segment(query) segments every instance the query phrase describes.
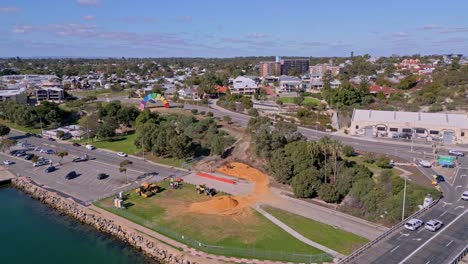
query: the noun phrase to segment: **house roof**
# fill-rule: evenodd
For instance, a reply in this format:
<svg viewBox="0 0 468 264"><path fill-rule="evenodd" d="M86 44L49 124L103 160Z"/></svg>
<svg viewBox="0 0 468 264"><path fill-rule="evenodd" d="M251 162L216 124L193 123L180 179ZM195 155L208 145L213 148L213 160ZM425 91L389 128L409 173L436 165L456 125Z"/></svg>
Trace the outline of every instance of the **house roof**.
<svg viewBox="0 0 468 264"><path fill-rule="evenodd" d="M434 126L457 127L465 129L468 129L468 115L466 114L431 113L419 112L388 111L354 109L352 121L363 121L387 123L407 123L409 127L419 126L423 127Z"/></svg>
<svg viewBox="0 0 468 264"><path fill-rule="evenodd" d="M402 93L402 91L401 90L390 87L383 86L379 86L374 84L375 85L371 85L369 89L370 93L374 93L383 92L385 94Z"/></svg>
<svg viewBox="0 0 468 264"><path fill-rule="evenodd" d="M259 88L261 89L268 95L273 95L274 93L270 86L263 86Z"/></svg>
<svg viewBox="0 0 468 264"><path fill-rule="evenodd" d="M227 87L225 86L217 86L216 88L216 92L219 93L226 93L227 91Z"/></svg>

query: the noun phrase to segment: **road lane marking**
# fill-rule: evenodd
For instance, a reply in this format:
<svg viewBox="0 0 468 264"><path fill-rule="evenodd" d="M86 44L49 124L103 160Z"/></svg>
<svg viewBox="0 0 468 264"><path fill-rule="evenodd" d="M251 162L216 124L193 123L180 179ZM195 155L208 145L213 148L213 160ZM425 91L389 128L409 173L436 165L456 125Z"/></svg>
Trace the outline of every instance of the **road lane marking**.
<svg viewBox="0 0 468 264"><path fill-rule="evenodd" d="M419 230L416 232L418 233L422 232L424 229L424 228L422 225ZM442 213L441 217L443 215ZM445 213L445 212L444 211L444 213Z"/></svg>
<svg viewBox="0 0 468 264"><path fill-rule="evenodd" d="M447 206L448 205L452 205L452 203L443 202L443 207Z"/></svg>
<svg viewBox="0 0 468 264"><path fill-rule="evenodd" d="M454 241L455 240L451 240L450 242L446 244L446 247L450 246Z"/></svg>
<svg viewBox="0 0 468 264"><path fill-rule="evenodd" d="M415 238L411 240L415 241L421 241L423 239L419 238Z"/></svg>
<svg viewBox="0 0 468 264"><path fill-rule="evenodd" d="M390 251L390 253L394 253L393 252L400 247L400 245L397 246Z"/></svg>
<svg viewBox="0 0 468 264"><path fill-rule="evenodd" d="M446 214L447 212L448 211L444 211L440 216L440 217Z"/></svg>
<svg viewBox="0 0 468 264"><path fill-rule="evenodd" d="M444 230L446 230L454 223L459 219L465 215L468 211L468 209L458 216L443 229L430 238L428 240L415 250L409 255L406 258L399 262L399 264L403 264L404 263L415 254L430 242L441 234L442 234Z"/></svg>
<svg viewBox="0 0 468 264"><path fill-rule="evenodd" d="M432 261L429 261L424 264L428 264Z"/></svg>
<svg viewBox="0 0 468 264"><path fill-rule="evenodd" d="M458 206L453 209L456 210L460 208L463 209L465 207L463 206Z"/></svg>
<svg viewBox="0 0 468 264"><path fill-rule="evenodd" d="M464 187L461 185L457 185L455 188L455 190L458 188Z"/></svg>

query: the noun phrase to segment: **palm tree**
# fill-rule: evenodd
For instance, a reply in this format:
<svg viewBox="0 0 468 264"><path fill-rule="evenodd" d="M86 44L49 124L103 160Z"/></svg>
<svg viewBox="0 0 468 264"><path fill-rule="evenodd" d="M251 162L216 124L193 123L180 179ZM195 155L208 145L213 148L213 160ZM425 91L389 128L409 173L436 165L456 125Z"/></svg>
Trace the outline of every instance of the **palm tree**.
<svg viewBox="0 0 468 264"><path fill-rule="evenodd" d="M330 138L327 136L323 137L319 140L319 146L324 156L324 182L326 185L327 181L327 158L330 147Z"/></svg>
<svg viewBox="0 0 468 264"><path fill-rule="evenodd" d="M124 173L125 175L125 184L127 184L128 183L127 170L126 166L132 164L132 161L128 160L125 160L121 162L119 167L119 171L120 173Z"/></svg>
<svg viewBox="0 0 468 264"><path fill-rule="evenodd" d="M329 145L332 155L334 159L333 176L334 176L333 183L336 183L337 171L337 158L340 153L341 153L343 146L341 142L342 141L335 140L331 140L329 143Z"/></svg>
<svg viewBox="0 0 468 264"><path fill-rule="evenodd" d="M65 156L68 156L68 152L66 151L61 151L57 153L57 156L60 157L59 164L62 165L61 162Z"/></svg>

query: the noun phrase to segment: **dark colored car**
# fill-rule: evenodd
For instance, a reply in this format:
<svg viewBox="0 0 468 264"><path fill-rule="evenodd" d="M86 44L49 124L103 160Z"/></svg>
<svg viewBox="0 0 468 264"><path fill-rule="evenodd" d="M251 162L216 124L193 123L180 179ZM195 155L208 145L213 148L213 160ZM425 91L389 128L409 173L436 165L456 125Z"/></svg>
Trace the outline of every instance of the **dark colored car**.
<svg viewBox="0 0 468 264"><path fill-rule="evenodd" d="M42 138L42 136L38 134L33 134L34 137L38 138Z"/></svg>
<svg viewBox="0 0 468 264"><path fill-rule="evenodd" d="M28 154L23 158L26 160L30 160L35 156L32 154Z"/></svg>
<svg viewBox="0 0 468 264"><path fill-rule="evenodd" d="M441 175L437 175L437 179L436 177L437 181L438 182L445 182L445 178Z"/></svg>
<svg viewBox="0 0 468 264"><path fill-rule="evenodd" d="M57 141L53 138L48 138L49 141Z"/></svg>
<svg viewBox="0 0 468 264"><path fill-rule="evenodd" d="M65 178L68 180L70 180L75 178L79 175L74 171L71 171L65 175Z"/></svg>
<svg viewBox="0 0 468 264"><path fill-rule="evenodd" d="M55 150L49 149L48 150L47 149L45 153L48 154L54 154L57 152Z"/></svg>
<svg viewBox="0 0 468 264"><path fill-rule="evenodd" d="M106 179L108 176L108 175L104 173L100 173L97 175L97 179L100 180Z"/></svg>
<svg viewBox="0 0 468 264"><path fill-rule="evenodd" d="M13 155L17 157L25 156L26 154L26 152L22 150L18 151Z"/></svg>
<svg viewBox="0 0 468 264"><path fill-rule="evenodd" d="M81 145L81 144L74 142L76 143L71 144L76 147L80 147Z"/></svg>
<svg viewBox="0 0 468 264"><path fill-rule="evenodd" d="M53 166L50 166L45 169L45 173L49 173L54 171L57 169Z"/></svg>

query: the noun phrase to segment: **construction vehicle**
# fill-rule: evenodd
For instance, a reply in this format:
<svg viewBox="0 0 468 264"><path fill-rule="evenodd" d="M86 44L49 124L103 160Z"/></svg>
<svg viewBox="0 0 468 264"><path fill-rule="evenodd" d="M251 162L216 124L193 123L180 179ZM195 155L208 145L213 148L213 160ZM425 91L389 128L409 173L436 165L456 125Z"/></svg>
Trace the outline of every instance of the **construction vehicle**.
<svg viewBox="0 0 468 264"><path fill-rule="evenodd" d="M171 189L176 189L181 188L182 183L183 179L179 177L175 179L174 177L171 177L169 178L170 184L169 184Z"/></svg>
<svg viewBox="0 0 468 264"><path fill-rule="evenodd" d="M147 182L143 182L135 191L137 194L146 198L150 197L155 194L156 194L158 190L158 187L155 183L151 184Z"/></svg>
<svg viewBox="0 0 468 264"><path fill-rule="evenodd" d="M198 194L202 194L204 193L208 196L214 196L216 194L216 190L214 188L210 188L205 185L206 184L196 185L196 190Z"/></svg>

